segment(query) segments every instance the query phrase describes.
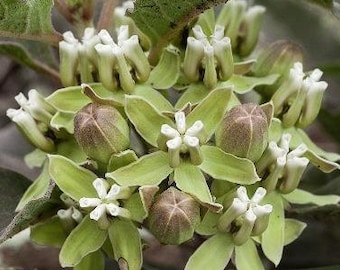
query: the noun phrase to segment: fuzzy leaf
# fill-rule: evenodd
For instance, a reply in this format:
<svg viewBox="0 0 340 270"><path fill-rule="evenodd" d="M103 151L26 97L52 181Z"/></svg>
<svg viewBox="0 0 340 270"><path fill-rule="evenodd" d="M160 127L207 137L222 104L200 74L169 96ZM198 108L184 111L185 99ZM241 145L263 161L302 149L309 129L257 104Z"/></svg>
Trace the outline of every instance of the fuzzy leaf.
<svg viewBox="0 0 340 270"><path fill-rule="evenodd" d="M53 0L28 0L24 1L16 0L2 0L0 3L0 36L7 37L11 37L42 41L49 43L57 44L59 42L60 38L54 31L51 21L51 13L53 5Z"/></svg>
<svg viewBox="0 0 340 270"><path fill-rule="evenodd" d="M284 245L287 245L291 243L297 239L301 234L306 227L307 225L306 223L293 219L285 219L284 238Z"/></svg>
<svg viewBox="0 0 340 270"><path fill-rule="evenodd" d="M126 166L105 175L113 180L122 186L136 186L153 185L157 185L169 175L173 170L169 165L168 160L168 156L166 152L158 151L151 154L144 156L138 160Z"/></svg>
<svg viewBox="0 0 340 270"><path fill-rule="evenodd" d="M156 108L145 99L137 96L126 96L125 110L128 117L135 127L138 133L149 143L154 146L157 146L157 140L160 133L162 124L167 124L171 126L173 125L172 121L167 117L163 116Z"/></svg>
<svg viewBox="0 0 340 270"><path fill-rule="evenodd" d="M176 186L181 190L191 195L203 204L203 205L208 207L211 211L216 212L220 211L222 208L221 204L214 203L204 176L200 169L196 166L186 162L182 162L179 167L175 168L174 173L174 181L176 182Z"/></svg>
<svg viewBox="0 0 340 270"><path fill-rule="evenodd" d="M216 147L204 145L201 148L204 160L199 166L204 172L210 175L214 178L227 181L234 183L246 185L252 184L260 180L256 172L254 164L249 160L244 158L240 158L227 153Z"/></svg>
<svg viewBox="0 0 340 270"><path fill-rule="evenodd" d="M112 244L113 249L115 258L120 266L120 269L136 270L140 270L142 265L142 251L141 238L137 229L131 221L127 221L118 219L114 219L111 226L109 228L109 237Z"/></svg>
<svg viewBox="0 0 340 270"><path fill-rule="evenodd" d="M189 259L187 264L184 270L204 270L208 269L221 270L225 269L231 257L234 247L233 241L231 235L224 233L218 233L213 236L201 244L197 250L193 254Z"/></svg>
<svg viewBox="0 0 340 270"><path fill-rule="evenodd" d="M49 171L51 178L55 181L58 186L65 194L78 201L83 197L87 197L94 198L98 196L92 184L97 177L95 174L90 171L79 166L72 161L62 156L56 155L49 155Z"/></svg>
<svg viewBox="0 0 340 270"><path fill-rule="evenodd" d="M314 204L320 206L322 206L330 204L336 204L340 202L340 196L336 195L315 195L307 191L299 189L295 189L294 191L288 194L284 194L283 197L291 203L296 204Z"/></svg>
<svg viewBox="0 0 340 270"><path fill-rule="evenodd" d="M267 228L264 232L261 237L261 241L262 249L266 257L271 261L277 266L279 263L282 257L283 248L284 244L284 210L283 201L280 194L274 191L270 193L268 193L262 202L263 204L268 203L273 206L273 210L269 218L269 223Z"/></svg>
<svg viewBox="0 0 340 270"><path fill-rule="evenodd" d="M99 228L96 221L90 219L88 214L82 221L71 233L67 238L61 249L59 256L59 260L62 267L72 267L76 265L87 255L98 250L102 246L105 241L107 237L107 231Z"/></svg>
<svg viewBox="0 0 340 270"><path fill-rule="evenodd" d="M255 270L263 270L265 269L260 258L255 244L251 238L247 242L240 246L235 246L235 264L238 270L246 270L250 269Z"/></svg>

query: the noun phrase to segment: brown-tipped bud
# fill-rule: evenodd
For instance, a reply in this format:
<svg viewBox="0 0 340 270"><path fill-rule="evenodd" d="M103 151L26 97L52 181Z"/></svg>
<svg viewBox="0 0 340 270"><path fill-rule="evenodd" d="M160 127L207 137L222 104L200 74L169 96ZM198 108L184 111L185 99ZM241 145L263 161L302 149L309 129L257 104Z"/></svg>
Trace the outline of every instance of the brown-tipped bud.
<svg viewBox="0 0 340 270"><path fill-rule="evenodd" d="M267 146L268 128L268 118L259 105L249 103L236 106L229 111L225 116L216 132L216 145L226 152L227 152L240 157L244 157L254 161L259 159Z"/></svg>
<svg viewBox="0 0 340 270"><path fill-rule="evenodd" d="M192 238L194 231L200 220L200 209L199 205L191 196L172 187L171 187L158 196L150 211L149 222L149 229L161 243L168 244L180 244Z"/></svg>
<svg viewBox="0 0 340 270"><path fill-rule="evenodd" d="M85 153L91 158L101 163L107 163L112 154L120 152L128 148L130 142L129 139L129 128L125 120L118 111L118 110L111 106L91 103L81 109L76 115L74 120L75 130L75 137Z"/></svg>

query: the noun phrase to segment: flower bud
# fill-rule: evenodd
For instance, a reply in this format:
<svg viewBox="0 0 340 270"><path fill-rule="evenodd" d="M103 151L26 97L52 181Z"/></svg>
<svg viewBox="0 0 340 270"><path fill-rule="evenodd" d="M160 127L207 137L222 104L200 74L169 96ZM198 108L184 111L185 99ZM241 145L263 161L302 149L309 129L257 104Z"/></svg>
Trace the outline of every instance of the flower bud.
<svg viewBox="0 0 340 270"><path fill-rule="evenodd" d="M226 152L255 161L259 159L267 146L268 128L269 124L265 113L260 106L251 103L247 104L239 105L231 109L225 116L221 124L216 133L216 145Z"/></svg>
<svg viewBox="0 0 340 270"><path fill-rule="evenodd" d="M74 120L75 130L75 137L85 153L91 158L105 164L107 163L112 154L125 150L129 145L129 129L125 120L115 108L111 106L92 103L90 103L80 110L76 115Z"/></svg>
<svg viewBox="0 0 340 270"><path fill-rule="evenodd" d="M190 196L185 193L180 191L173 187L171 187L158 196L151 208L149 219L149 229L159 241L165 244L180 244L192 238L195 228L200 221L200 208L198 203Z"/></svg>

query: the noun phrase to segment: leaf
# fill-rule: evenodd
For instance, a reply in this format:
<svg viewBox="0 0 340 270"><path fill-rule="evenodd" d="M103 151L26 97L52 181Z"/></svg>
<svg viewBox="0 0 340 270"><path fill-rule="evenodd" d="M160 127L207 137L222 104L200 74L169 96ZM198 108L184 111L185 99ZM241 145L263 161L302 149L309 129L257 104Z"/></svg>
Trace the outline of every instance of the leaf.
<svg viewBox="0 0 340 270"><path fill-rule="evenodd" d="M14 212L19 201L22 196L31 183L31 181L25 177L15 172L2 168L0 168L0 198L1 202L0 207L0 217L1 215L0 224L0 230L6 227L11 221L14 215Z"/></svg>
<svg viewBox="0 0 340 270"><path fill-rule="evenodd" d="M140 97L130 95L132 96L126 96L125 110L127 115L129 119L135 127L137 131L147 142L156 147L157 147L157 140L161 130L161 126L164 124L169 124L167 125L173 126L173 122L169 118L164 116L151 104L145 99Z"/></svg>
<svg viewBox="0 0 340 270"><path fill-rule="evenodd" d="M241 184L245 185L252 184L260 180L256 172L254 164L249 160L244 158L240 158L227 153L216 147L212 146L204 145L201 149L203 157L203 163L199 165L199 168L214 178L227 181L234 183Z"/></svg>
<svg viewBox="0 0 340 270"><path fill-rule="evenodd" d="M51 13L53 5L53 0L28 0L24 1L16 0L2 0L0 3L0 36L7 37L11 37L42 41L51 44L57 44L60 40L60 36L55 33L51 21Z"/></svg>
<svg viewBox="0 0 340 270"><path fill-rule="evenodd" d="M51 76L56 79L59 79L59 74L57 70L55 70L43 63L38 60L34 59L30 54L21 44L13 42L1 41L0 42L0 55L2 55L10 57L14 60L22 65L24 65L40 73L46 74Z"/></svg>
<svg viewBox="0 0 340 270"><path fill-rule="evenodd" d="M169 175L173 170L169 165L167 152L158 151L151 154L144 156L138 160L126 166L105 175L113 180L122 186L136 186L153 185L157 185Z"/></svg>
<svg viewBox="0 0 340 270"><path fill-rule="evenodd" d="M314 204L320 206L322 206L330 204L336 204L340 202L340 196L336 195L315 195L307 191L306 191L299 189L295 189L294 191L288 194L284 194L283 197L288 201L291 203L296 204Z"/></svg>
<svg viewBox="0 0 340 270"><path fill-rule="evenodd" d="M174 173L174 181L176 182L176 186L181 190L191 195L199 201L205 206L209 208L211 211L216 212L220 211L222 209L222 205L214 203L204 176L200 169L198 167L187 162L181 162L179 167L175 168Z"/></svg>
<svg viewBox="0 0 340 270"><path fill-rule="evenodd" d="M54 216L46 221L41 223L36 224L30 228L30 238L36 243L42 245L47 245L55 247L61 248L63 244L67 237L67 233L66 233L58 216Z"/></svg>
<svg viewBox="0 0 340 270"><path fill-rule="evenodd" d="M73 199L78 201L83 197L95 198L98 196L92 184L97 177L95 174L90 171L79 166L72 161L62 156L56 155L49 155L49 172L51 177L62 191Z"/></svg>
<svg viewBox="0 0 340 270"><path fill-rule="evenodd" d="M6 240L10 238L21 231L34 224L41 221L42 218L55 214L56 208L60 207L59 206L59 201L57 201L52 197L55 185L56 184L50 184L49 188L45 194L41 198L33 200L26 204L23 208L13 219L7 227L0 232L0 244ZM10 191L6 191L8 195Z"/></svg>
<svg viewBox="0 0 340 270"><path fill-rule="evenodd" d="M255 270L263 270L265 269L263 265L259 255L255 244L251 238L247 242L242 245L238 246L235 246L235 264L237 268L237 270L246 270L250 269Z"/></svg>
<svg viewBox="0 0 340 270"><path fill-rule="evenodd" d="M136 270L140 270L142 266L142 251L141 238L139 233L137 229L131 221L126 221L118 219L114 219L111 226L109 228L109 237L111 241L115 257L115 258L120 266L120 269Z"/></svg>
<svg viewBox="0 0 340 270"><path fill-rule="evenodd" d="M217 234L208 239L204 242L199 247L193 254L189 259L187 264L184 270L208 270L206 269L222 270L226 267L231 257L234 247L232 238L230 234L222 233L217 233Z"/></svg>
<svg viewBox="0 0 340 270"><path fill-rule="evenodd" d="M181 35L182 30L186 27L189 22L202 12L214 6L227 1L228 0L192 0L188 1L176 0L171 1L165 0L136 0L133 13L129 14L135 22L138 28L149 37L153 45L151 49L149 58L152 64L156 63L164 47L170 43L173 39Z"/></svg>
<svg viewBox="0 0 340 270"><path fill-rule="evenodd" d="M268 203L273 206L273 210L269 217L269 221L267 229L264 232L261 237L261 241L262 249L266 257L271 261L277 266L279 263L282 257L283 248L284 244L284 208L282 199L280 194L274 191L267 194L263 200L263 204Z"/></svg>
<svg viewBox="0 0 340 270"><path fill-rule="evenodd" d="M90 219L88 214L82 221L71 233L67 238L61 249L59 256L59 260L62 267L72 267L76 265L87 255L98 250L104 243L107 237L107 231L99 228L96 221Z"/></svg>
<svg viewBox="0 0 340 270"><path fill-rule="evenodd" d="M207 97L203 99L193 111L187 116L186 121L187 126L189 127L193 125L195 121L200 120L203 122L205 131L207 132L207 137L209 138L211 137L222 120L227 110L227 106L231 93L231 92L227 87L222 89L218 89L211 91Z"/></svg>
<svg viewBox="0 0 340 270"><path fill-rule="evenodd" d="M306 223L293 219L285 219L284 236L284 244L285 246L291 243L297 239L301 234L306 227L307 225Z"/></svg>
<svg viewBox="0 0 340 270"><path fill-rule="evenodd" d="M76 270L104 270L105 268L105 258L103 254L100 250L99 250L85 256L81 261L80 263L76 265L73 269Z"/></svg>

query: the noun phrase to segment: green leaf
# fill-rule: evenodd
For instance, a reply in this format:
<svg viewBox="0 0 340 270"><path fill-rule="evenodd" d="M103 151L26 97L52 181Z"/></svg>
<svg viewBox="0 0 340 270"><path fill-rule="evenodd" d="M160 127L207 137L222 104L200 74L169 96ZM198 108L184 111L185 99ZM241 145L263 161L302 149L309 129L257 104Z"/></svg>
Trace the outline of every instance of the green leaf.
<svg viewBox="0 0 340 270"><path fill-rule="evenodd" d="M206 173L217 179L239 184L246 185L252 184L260 180L256 172L254 164L249 160L244 158L240 158L227 153L216 147L205 145L201 147L202 154L204 159L202 164L198 166Z"/></svg>
<svg viewBox="0 0 340 270"><path fill-rule="evenodd" d="M65 194L78 201L83 197L88 197L93 198L98 196L92 184L97 177L95 174L90 171L79 166L72 161L62 156L56 155L49 155L49 171L51 178L55 181L58 186Z"/></svg>
<svg viewBox="0 0 340 270"><path fill-rule="evenodd" d="M0 167L0 198L1 202L0 207L0 217L1 215L0 224L0 230L6 227L11 221L14 215L14 212L19 201L22 196L31 183L31 181L25 177L13 171L8 170Z"/></svg>
<svg viewBox="0 0 340 270"><path fill-rule="evenodd" d="M0 232L0 244L26 228L41 221L41 219L48 217L55 214L56 209L60 206L58 201L52 197L55 185L56 184L50 184L49 188L45 194L41 198L33 200L27 203L19 213L15 216L7 227ZM5 192L1 192L1 194L11 195L10 192L11 188L7 188ZM1 219L1 222L6 222L6 219ZM6 210L10 210L8 204ZM20 191L19 187L16 192ZM6 213L5 211L4 215L6 218ZM6 208L6 204L1 204L4 205ZM16 197L13 195L14 199Z"/></svg>
<svg viewBox="0 0 340 270"><path fill-rule="evenodd" d="M231 257L234 247L233 241L231 235L223 233L218 233L205 241L193 254L189 259L187 264L184 270L208 270L206 269L222 270L226 267Z"/></svg>
<svg viewBox="0 0 340 270"><path fill-rule="evenodd" d="M151 154L144 156L138 160L126 166L105 175L113 180L122 186L136 186L153 185L157 185L169 175L173 170L169 165L167 152L158 151Z"/></svg>
<svg viewBox="0 0 340 270"><path fill-rule="evenodd" d="M266 257L271 261L277 266L279 263L282 257L283 248L284 244L284 208L283 201L280 194L274 191L267 194L263 200L263 204L268 203L273 206L273 210L271 214L270 214L268 226L264 232L261 237L261 241L262 249Z"/></svg>
<svg viewBox="0 0 340 270"><path fill-rule="evenodd" d="M175 168L174 173L174 181L176 182L176 186L181 190L191 195L199 201L205 206L212 210L214 212L219 212L222 208L221 204L214 203L208 186L205 177L201 171L198 167L187 162L181 162L179 167Z"/></svg>
<svg viewBox="0 0 340 270"><path fill-rule="evenodd" d="M247 242L240 246L235 246L235 264L237 268L237 270L250 270L248 269L257 270L263 270L265 269L260 258L255 244L251 238Z"/></svg>
<svg viewBox="0 0 340 270"><path fill-rule="evenodd" d="M17 43L4 41L0 41L0 55L2 55L10 57L14 60L22 65L26 66L40 73L46 74L51 76L57 79L59 79L59 75L58 71L53 69L45 64L36 59L33 58L30 54L21 44ZM1 12L1 7L0 9L0 14Z"/></svg>
<svg viewBox="0 0 340 270"><path fill-rule="evenodd" d="M36 243L42 245L47 245L55 247L61 248L68 235L65 231L60 220L58 216L54 216L46 221L35 225L30 228L30 238Z"/></svg>
<svg viewBox="0 0 340 270"><path fill-rule="evenodd" d="M71 233L67 238L61 249L59 256L59 260L62 267L72 267L76 265L87 255L98 250L104 243L107 237L107 231L99 228L96 221L90 219L88 214L82 221Z"/></svg>
<svg viewBox="0 0 340 270"><path fill-rule="evenodd" d="M50 181L50 179L48 169L48 164L46 161L45 163L41 173L40 174L28 188L23 195L20 200L15 210L18 211L22 210L25 205L30 201L34 199L37 199L41 197L45 194L48 189Z"/></svg>
<svg viewBox="0 0 340 270"><path fill-rule="evenodd" d="M111 226L109 228L109 237L111 241L115 257L121 269L136 270L140 270L142 266L142 251L141 238L137 229L131 221L126 221L118 219L114 219Z"/></svg>
<svg viewBox="0 0 340 270"><path fill-rule="evenodd" d="M99 250L85 256L81 261L80 263L76 265L73 269L76 270L104 270L105 268L105 258L103 254L100 250Z"/></svg>
<svg viewBox="0 0 340 270"><path fill-rule="evenodd" d="M72 134L74 133L74 118L75 114L72 112L68 112L58 111L52 118L50 122L51 127L54 128L59 131L63 129L69 133Z"/></svg>
<svg viewBox="0 0 340 270"><path fill-rule="evenodd" d="M181 35L183 30L190 21L205 10L221 3L227 2L224 0L192 0L188 1L176 0L171 1L163 0L140 0L136 0L133 13L130 15L135 22L138 28L149 37L153 45L151 49L149 57L153 65L158 60L163 48L169 44L171 40Z"/></svg>
<svg viewBox="0 0 340 270"><path fill-rule="evenodd" d="M0 36L14 38L20 38L41 41L52 44L57 44L61 37L55 33L51 21L51 13L53 5L53 0L28 0L24 1L16 0L2 0L0 3Z"/></svg>
<svg viewBox="0 0 340 270"><path fill-rule="evenodd" d="M125 166L133 162L138 160L138 158L136 154L133 150L127 149L129 150L126 150L117 154L113 154L110 159L109 162L107 169L108 172L113 171L120 168Z"/></svg>
<svg viewBox="0 0 340 270"><path fill-rule="evenodd" d="M159 62L151 72L147 83L156 89L167 89L173 86L177 81L179 76L180 70L180 58L179 51L176 47L170 46L163 50L162 56Z"/></svg>
<svg viewBox="0 0 340 270"><path fill-rule="evenodd" d="M285 246L291 243L297 239L301 234L306 227L307 225L306 223L293 219L285 219L284 236L284 244Z"/></svg>
<svg viewBox="0 0 340 270"><path fill-rule="evenodd" d="M336 195L315 195L307 191L306 191L299 189L295 189L294 191L288 194L284 194L283 197L291 203L296 204L314 204L320 206L322 206L330 204L336 204L340 202L340 196Z"/></svg>
<svg viewBox="0 0 340 270"><path fill-rule="evenodd" d="M164 116L151 104L145 99L137 96L126 96L125 110L128 117L135 127L137 131L147 142L156 147L157 145L157 140L161 130L161 126L164 124L169 124L167 125L173 126L173 122L169 118Z"/></svg>
<svg viewBox="0 0 340 270"><path fill-rule="evenodd" d="M227 107L231 93L231 91L227 88L220 88L222 89L217 89L210 92L208 96L202 100L186 118L186 122L189 127L194 124L195 121L200 120L203 122L205 131L206 131L209 139L211 137L222 120L227 110Z"/></svg>

